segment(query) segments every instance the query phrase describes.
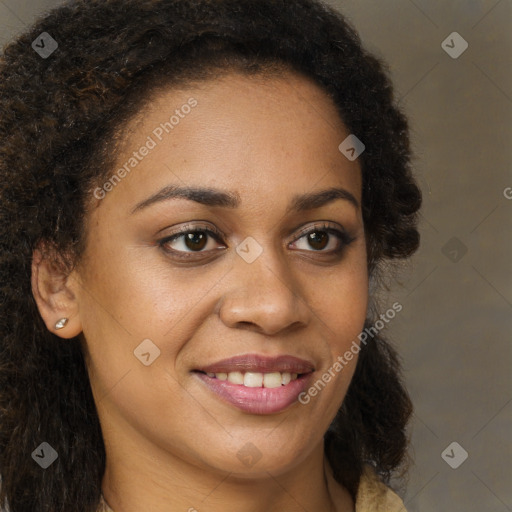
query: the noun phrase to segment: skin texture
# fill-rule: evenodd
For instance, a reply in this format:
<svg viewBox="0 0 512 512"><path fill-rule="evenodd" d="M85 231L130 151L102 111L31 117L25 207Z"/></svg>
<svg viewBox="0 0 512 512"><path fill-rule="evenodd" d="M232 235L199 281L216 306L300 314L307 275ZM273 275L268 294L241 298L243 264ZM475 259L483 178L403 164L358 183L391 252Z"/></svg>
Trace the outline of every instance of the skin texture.
<svg viewBox="0 0 512 512"><path fill-rule="evenodd" d="M334 480L323 454L323 436L342 402L355 368L357 356L306 405L296 403L280 413L260 415L243 412L214 395L191 370L229 357L246 354L291 355L313 361L315 368L312 383L318 380L351 345L363 327L369 297L364 230L361 208L342 198L310 211L287 212L292 197L335 187L346 189L361 203L361 174L358 161L351 162L338 151L338 145L349 135L329 97L319 87L300 75L244 77L233 73L192 87L161 92L133 125L117 163L120 168L156 128L192 97L198 103L124 179L98 201L91 192L91 207L86 228L87 246L83 260L68 276L35 252L32 279L34 296L48 329L65 339L82 334L90 379L104 436L108 462L102 486L105 499L116 512L187 510L225 511L235 502L237 511L355 510L348 492ZM163 201L131 213L136 205L169 185L209 187L237 193L240 200L239 208L209 207L182 198ZM191 251L183 237L160 247L158 241L181 230L218 229L221 240L209 236L201 253ZM345 229L353 240L338 256L331 252L344 243L333 234L319 246L311 245L302 230L322 232L324 223L335 229ZM147 337L160 349L160 355L149 367L142 364L132 352ZM250 235L264 252L250 265L235 250ZM244 465L236 454L250 441L262 456L253 466ZM187 261L170 254L171 249L194 256ZM56 331L55 321L68 316L68 325Z"/></svg>

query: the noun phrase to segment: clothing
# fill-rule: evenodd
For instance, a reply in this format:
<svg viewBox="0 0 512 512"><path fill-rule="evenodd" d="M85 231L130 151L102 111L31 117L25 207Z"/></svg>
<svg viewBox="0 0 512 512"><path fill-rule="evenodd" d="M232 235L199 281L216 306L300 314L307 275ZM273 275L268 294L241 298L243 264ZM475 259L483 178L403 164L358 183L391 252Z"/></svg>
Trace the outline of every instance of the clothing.
<svg viewBox="0 0 512 512"><path fill-rule="evenodd" d="M399 496L388 487L380 481L374 470L369 466L367 466L361 478L356 500L355 508L356 512L407 512L403 503ZM106 504L102 496L102 501L97 512L115 512Z"/></svg>
<svg viewBox="0 0 512 512"><path fill-rule="evenodd" d="M407 512L402 499L388 487L380 481L376 473L370 466L366 466L363 476L361 477L356 500L356 512Z"/></svg>

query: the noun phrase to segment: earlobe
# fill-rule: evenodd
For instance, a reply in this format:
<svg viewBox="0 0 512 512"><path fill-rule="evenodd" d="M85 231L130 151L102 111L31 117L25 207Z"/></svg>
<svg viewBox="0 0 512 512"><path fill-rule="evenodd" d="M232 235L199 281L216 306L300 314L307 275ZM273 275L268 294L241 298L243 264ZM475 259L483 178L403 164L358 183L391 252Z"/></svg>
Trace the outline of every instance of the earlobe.
<svg viewBox="0 0 512 512"><path fill-rule="evenodd" d="M77 298L70 284L70 279L62 264L53 257L45 255L37 248L33 253L31 273L31 282L32 292L40 314L48 330L62 338L69 339L79 335L82 331Z"/></svg>
<svg viewBox="0 0 512 512"><path fill-rule="evenodd" d="M68 318L63 318L56 322L55 327L58 331L59 330L65 327L67 324L69 320Z"/></svg>

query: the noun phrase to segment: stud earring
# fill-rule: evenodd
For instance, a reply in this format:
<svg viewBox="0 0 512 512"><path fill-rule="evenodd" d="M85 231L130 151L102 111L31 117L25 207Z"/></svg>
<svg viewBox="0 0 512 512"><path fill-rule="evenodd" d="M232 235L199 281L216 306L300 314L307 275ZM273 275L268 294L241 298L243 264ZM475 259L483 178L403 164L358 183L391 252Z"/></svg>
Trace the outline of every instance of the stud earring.
<svg viewBox="0 0 512 512"><path fill-rule="evenodd" d="M57 321L55 325L55 329L59 330L60 329L64 328L68 322L68 318L63 318L58 321Z"/></svg>

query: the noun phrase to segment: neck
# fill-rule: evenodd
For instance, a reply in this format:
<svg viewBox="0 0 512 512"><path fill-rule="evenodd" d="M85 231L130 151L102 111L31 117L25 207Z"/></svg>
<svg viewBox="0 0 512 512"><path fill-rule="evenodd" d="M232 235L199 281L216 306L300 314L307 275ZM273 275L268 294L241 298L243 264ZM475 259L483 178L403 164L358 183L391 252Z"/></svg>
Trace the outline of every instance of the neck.
<svg viewBox="0 0 512 512"><path fill-rule="evenodd" d="M181 511L198 512L205 509L211 512L224 512L235 503L237 512L302 512L306 510L320 510L328 512L354 512L354 504L348 492L335 479L323 452L323 442L316 446L302 462L279 475L272 475L264 470L258 477L237 476L232 473L223 473L213 468L202 468L168 454L164 455L153 447L139 443L129 444L126 439L114 444L106 443L107 463L102 485L104 499L115 512L137 512L144 509L159 512ZM122 451L117 451L115 446L122 447ZM126 453L130 454L128 461Z"/></svg>

